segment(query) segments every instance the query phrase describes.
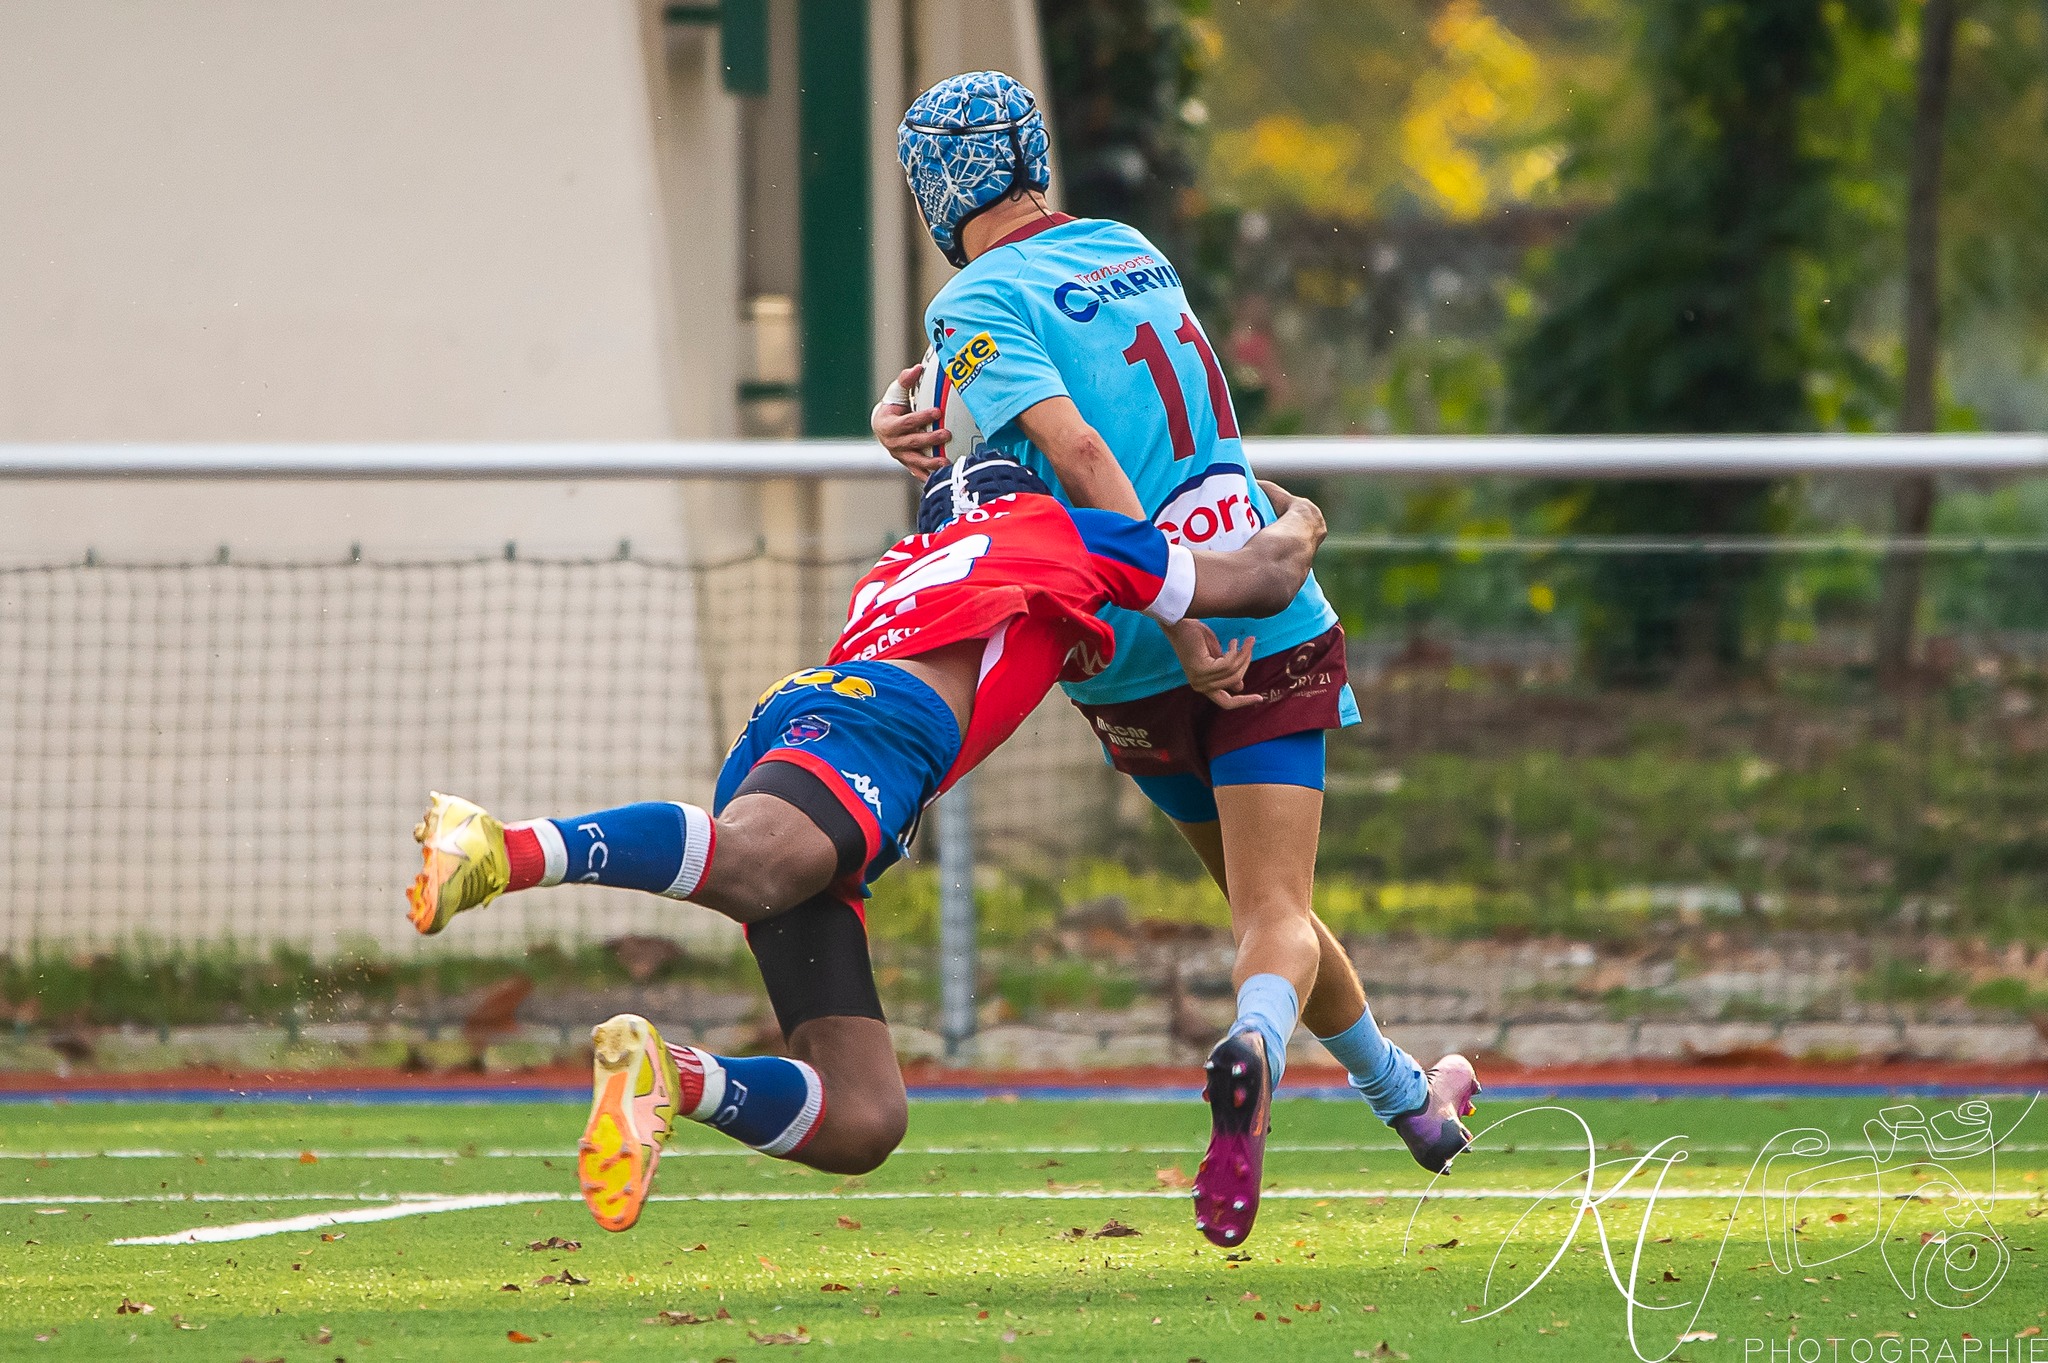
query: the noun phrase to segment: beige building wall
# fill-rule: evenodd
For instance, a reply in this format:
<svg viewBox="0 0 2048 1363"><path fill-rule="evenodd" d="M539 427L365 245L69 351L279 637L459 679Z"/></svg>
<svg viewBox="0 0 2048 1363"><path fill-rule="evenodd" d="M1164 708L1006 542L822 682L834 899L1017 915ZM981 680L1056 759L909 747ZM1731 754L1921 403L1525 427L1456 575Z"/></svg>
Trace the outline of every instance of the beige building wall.
<svg viewBox="0 0 2048 1363"><path fill-rule="evenodd" d="M0 219L0 436L12 439L289 439L651 437L711 427L706 401L678 402L664 370L674 346L672 287L714 328L730 322L730 295L716 274L670 279L663 245L640 11L634 0L11 0L0 9Z"/></svg>

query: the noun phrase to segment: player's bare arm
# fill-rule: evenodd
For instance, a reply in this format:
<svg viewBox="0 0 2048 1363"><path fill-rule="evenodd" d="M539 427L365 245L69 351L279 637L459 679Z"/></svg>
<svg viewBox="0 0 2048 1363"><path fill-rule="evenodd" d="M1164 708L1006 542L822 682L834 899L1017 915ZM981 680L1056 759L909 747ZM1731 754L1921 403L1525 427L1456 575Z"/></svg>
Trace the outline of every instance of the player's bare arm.
<svg viewBox="0 0 2048 1363"><path fill-rule="evenodd" d="M1103 437L1085 420L1071 398L1058 395L1035 404L1016 417L1017 426L1050 463L1074 505L1119 512L1140 520L1148 518L1128 476Z"/></svg>
<svg viewBox="0 0 2048 1363"><path fill-rule="evenodd" d="M1270 483L1262 483L1282 515L1245 548L1259 547L1253 559L1239 560L1236 554L1196 553L1197 562L1214 561L1205 576L1215 594L1259 590L1259 575L1269 562L1286 573L1300 570L1293 589L1297 591L1324 531L1319 509ZM1204 620L1194 615L1164 629L1192 688L1223 709L1242 709L1260 704L1265 697L1242 692L1244 680L1253 659L1256 636L1246 635L1233 639L1226 648ZM1212 609L1213 602L1204 600L1200 606L1202 613L1242 617L1271 615L1276 609L1270 602L1251 600L1245 604L1262 609ZM1302 554L1310 512L1313 516L1312 542ZM1296 503L1305 509L1291 520L1285 508Z"/></svg>
<svg viewBox="0 0 2048 1363"><path fill-rule="evenodd" d="M1195 550L1196 585L1189 615L1211 617L1265 617L1284 611L1307 579L1316 552L1328 531L1323 515L1312 501L1282 493L1285 503L1274 523L1263 528L1240 548L1224 554Z"/></svg>

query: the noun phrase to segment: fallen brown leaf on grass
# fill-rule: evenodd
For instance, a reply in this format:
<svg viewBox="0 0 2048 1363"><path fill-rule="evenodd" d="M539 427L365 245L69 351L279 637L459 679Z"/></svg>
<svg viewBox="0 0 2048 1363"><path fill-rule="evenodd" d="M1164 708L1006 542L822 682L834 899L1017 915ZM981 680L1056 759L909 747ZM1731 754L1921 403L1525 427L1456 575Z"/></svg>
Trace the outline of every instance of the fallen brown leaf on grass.
<svg viewBox="0 0 2048 1363"><path fill-rule="evenodd" d="M307 1165L317 1163L319 1158L315 1153L310 1150L305 1150L300 1153L298 1157L298 1162Z"/></svg>
<svg viewBox="0 0 2048 1363"><path fill-rule="evenodd" d="M1109 1219L1091 1238L1121 1238L1141 1235L1142 1232L1115 1219Z"/></svg>
<svg viewBox="0 0 2048 1363"><path fill-rule="evenodd" d="M590 1280L576 1275L571 1271L565 1270L560 1273L546 1275L536 1280L535 1286L561 1285L570 1286L587 1285Z"/></svg>
<svg viewBox="0 0 2048 1363"><path fill-rule="evenodd" d="M332 1232L330 1233L321 1233L320 1240L324 1243L331 1243L346 1239L346 1232Z"/></svg>
<svg viewBox="0 0 2048 1363"><path fill-rule="evenodd" d="M837 1218L837 1224L840 1229L850 1231L862 1229L860 1221L840 1214Z"/></svg>
<svg viewBox="0 0 2048 1363"><path fill-rule="evenodd" d="M1155 1176L1162 1187L1174 1190L1186 1190L1192 1188L1194 1180L1177 1166L1155 1170Z"/></svg>
<svg viewBox="0 0 2048 1363"><path fill-rule="evenodd" d="M518 1292L522 1290L517 1284L506 1282L498 1290L502 1292Z"/></svg>
<svg viewBox="0 0 2048 1363"><path fill-rule="evenodd" d="M880 1316L880 1307L870 1304L861 1306L862 1315L872 1318Z"/></svg>
<svg viewBox="0 0 2048 1363"><path fill-rule="evenodd" d="M1323 1304L1319 1299L1307 1304L1295 1303L1295 1310L1304 1313L1314 1313L1321 1312L1324 1308Z"/></svg>
<svg viewBox="0 0 2048 1363"><path fill-rule="evenodd" d="M810 1334L805 1327L798 1325L793 1332L777 1332L765 1334L758 1334L752 1331L748 1332L750 1338L758 1344L767 1345L805 1345L811 1342Z"/></svg>
<svg viewBox="0 0 2048 1363"><path fill-rule="evenodd" d="M764 1256L757 1256L758 1261L762 1267L771 1272L780 1272L779 1266Z"/></svg>
<svg viewBox="0 0 2048 1363"><path fill-rule="evenodd" d="M1354 1358L1407 1360L1409 1355L1404 1352L1394 1350L1387 1341L1382 1340L1371 1350L1354 1350Z"/></svg>
<svg viewBox="0 0 2048 1363"><path fill-rule="evenodd" d="M152 1313L155 1309L152 1304L134 1302L124 1294L117 1309L117 1315L144 1314Z"/></svg>
<svg viewBox="0 0 2048 1363"><path fill-rule="evenodd" d="M1683 1280L1666 1268L1662 1275L1662 1281L1675 1283Z"/></svg>
<svg viewBox="0 0 2048 1363"><path fill-rule="evenodd" d="M1847 1213L1836 1213L1828 1217L1829 1222L1837 1224L1847 1221L1849 1218Z"/></svg>
<svg viewBox="0 0 2048 1363"><path fill-rule="evenodd" d="M821 1285L820 1292L846 1292L852 1290L844 1284L834 1282L828 1282Z"/></svg>
<svg viewBox="0 0 2048 1363"><path fill-rule="evenodd" d="M1455 1236L1453 1238L1435 1245L1434 1248L1444 1249L1453 1248L1458 1246L1460 1242Z"/></svg>
<svg viewBox="0 0 2048 1363"><path fill-rule="evenodd" d="M515 1329L506 1331L506 1337L510 1342L524 1344L538 1342L536 1337Z"/></svg>
<svg viewBox="0 0 2048 1363"><path fill-rule="evenodd" d="M309 1342L317 1344L327 1344L332 1342L333 1336L330 1328L322 1326L318 1329L314 1335L310 1337Z"/></svg>
<svg viewBox="0 0 2048 1363"><path fill-rule="evenodd" d="M531 1242L526 1247L531 1251L559 1250L572 1252L580 1250L582 1246L579 1241L565 1239L558 1236L551 1236L545 1239Z"/></svg>
<svg viewBox="0 0 2048 1363"><path fill-rule="evenodd" d="M695 1325L710 1323L712 1318L697 1316L694 1312L684 1311L662 1310L655 1317L645 1318L643 1323L670 1326Z"/></svg>

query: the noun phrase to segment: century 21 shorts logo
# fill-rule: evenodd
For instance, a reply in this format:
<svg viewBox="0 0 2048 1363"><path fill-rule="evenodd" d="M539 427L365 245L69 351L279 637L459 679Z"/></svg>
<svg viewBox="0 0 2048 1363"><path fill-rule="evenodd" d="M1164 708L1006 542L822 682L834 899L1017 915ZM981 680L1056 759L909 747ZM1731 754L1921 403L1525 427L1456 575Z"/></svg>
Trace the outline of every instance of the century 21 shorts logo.
<svg viewBox="0 0 2048 1363"><path fill-rule="evenodd" d="M983 331L971 337L946 365L947 376L956 389L965 389L987 364L999 356L999 351L989 332Z"/></svg>

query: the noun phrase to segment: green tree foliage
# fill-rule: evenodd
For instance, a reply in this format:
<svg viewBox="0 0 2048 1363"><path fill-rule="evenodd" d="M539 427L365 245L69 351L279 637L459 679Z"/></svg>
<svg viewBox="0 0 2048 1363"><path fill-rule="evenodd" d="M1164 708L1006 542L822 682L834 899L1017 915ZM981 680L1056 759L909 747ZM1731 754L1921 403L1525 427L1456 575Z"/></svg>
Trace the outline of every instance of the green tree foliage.
<svg viewBox="0 0 2048 1363"><path fill-rule="evenodd" d="M1868 29L1883 21L1876 0L1844 12L1822 0L1675 0L1650 11L1640 43L1654 117L1647 157L1613 203L1587 217L1558 252L1548 283L1548 306L1510 352L1511 409L1524 429L1546 433L1785 432L1809 426L1808 376L1841 362L1844 350L1824 294L1835 168L1806 132L1812 111L1833 89L1841 48L1840 23ZM1649 560L1606 558L1586 577L1582 637L1598 674L1612 680L1661 682L1684 662L1739 666L1769 637L1772 593L1757 560L1706 556ZM1581 489L1559 505L1566 528L1586 532L1755 533L1781 520L1781 501L1766 482L1681 484L1611 483Z"/></svg>
<svg viewBox="0 0 2048 1363"><path fill-rule="evenodd" d="M1940 369L1953 404L1942 424L2037 429L2048 424L2048 190L2048 4L2040 0L1962 0L1956 31L1942 205L1943 356ZM1902 119L1882 126L1890 138L1876 149L1886 164L1904 166ZM1899 233L1875 243L1889 252L1899 249ZM1898 64L1911 65L1911 48L1901 43ZM1898 269L1889 255L1880 268Z"/></svg>
<svg viewBox="0 0 2048 1363"><path fill-rule="evenodd" d="M1185 221L1183 198L1192 191L1196 175L1188 122L1203 57L1190 18L1208 6L1193 0L1046 0L1039 7L1050 80L1058 168L1065 205L1078 214L1118 219L1137 227L1173 255Z"/></svg>

